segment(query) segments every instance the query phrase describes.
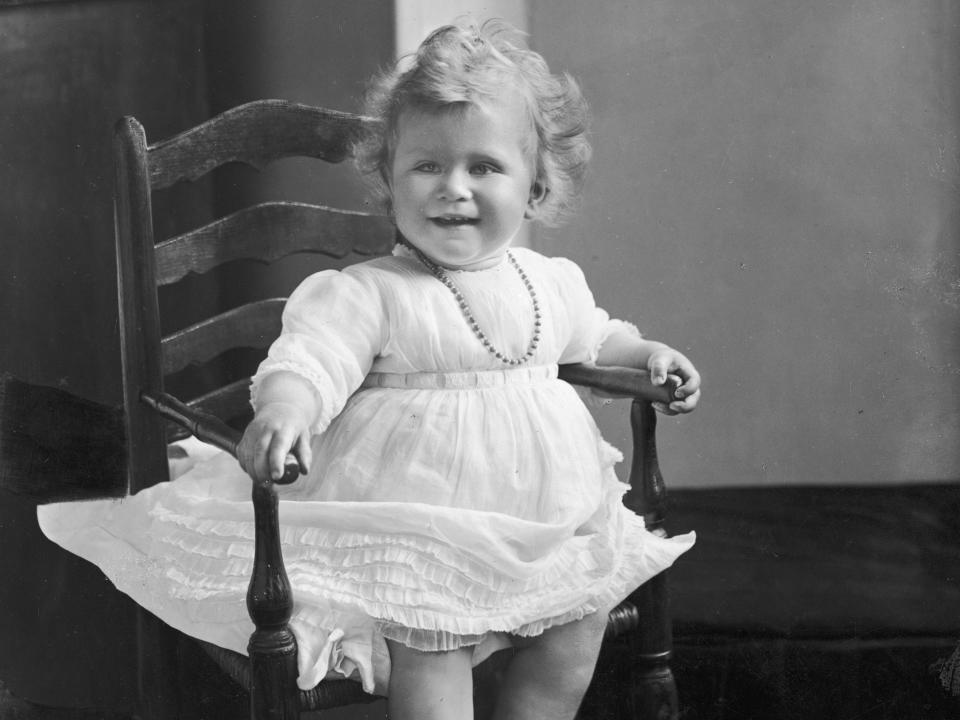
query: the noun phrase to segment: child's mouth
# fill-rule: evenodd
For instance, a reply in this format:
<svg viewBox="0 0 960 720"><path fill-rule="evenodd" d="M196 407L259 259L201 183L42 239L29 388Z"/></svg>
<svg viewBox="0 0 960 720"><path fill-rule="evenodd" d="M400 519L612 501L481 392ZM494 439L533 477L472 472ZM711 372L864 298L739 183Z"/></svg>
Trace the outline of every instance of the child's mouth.
<svg viewBox="0 0 960 720"><path fill-rule="evenodd" d="M432 222L443 227L453 227L474 225L478 223L480 219L470 217L454 215L448 216L438 216L430 218Z"/></svg>

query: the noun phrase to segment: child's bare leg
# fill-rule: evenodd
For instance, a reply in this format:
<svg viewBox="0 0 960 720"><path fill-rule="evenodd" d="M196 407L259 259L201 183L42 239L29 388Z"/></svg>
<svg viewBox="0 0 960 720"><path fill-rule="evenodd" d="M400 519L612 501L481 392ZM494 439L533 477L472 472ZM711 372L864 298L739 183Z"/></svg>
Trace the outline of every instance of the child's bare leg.
<svg viewBox="0 0 960 720"><path fill-rule="evenodd" d="M608 612L602 611L585 617L581 620L549 628L542 635L523 641L507 669L494 716L497 720L573 720L592 678L607 622Z"/></svg>
<svg viewBox="0 0 960 720"><path fill-rule="evenodd" d="M469 720L473 719L471 647L447 652L422 652L388 640L391 659L391 673L389 685L388 716L391 720Z"/></svg>

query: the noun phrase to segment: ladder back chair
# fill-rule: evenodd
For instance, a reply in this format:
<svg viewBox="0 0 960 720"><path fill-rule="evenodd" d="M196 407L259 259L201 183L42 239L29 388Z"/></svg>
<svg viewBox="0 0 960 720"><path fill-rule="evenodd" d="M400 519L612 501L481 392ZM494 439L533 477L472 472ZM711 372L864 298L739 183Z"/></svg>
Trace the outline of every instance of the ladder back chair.
<svg viewBox="0 0 960 720"><path fill-rule="evenodd" d="M224 164L238 162L259 168L279 158L301 156L338 164L349 156L353 139L368 120L359 116L278 100L261 100L236 107L173 137L149 144L143 126L133 117L122 118L115 127L115 209L128 489L131 494L168 478L168 444L189 434L235 454L244 421L249 420L249 377L234 378L185 402L165 392L165 377L217 358L234 347L254 348L262 355L280 330L281 297L254 301L163 335L157 289L237 260L274 261L297 252L322 253L332 257L385 254L392 249L396 230L386 217L301 203L265 202L234 212L190 231L156 242L153 192L199 178ZM296 642L287 624L292 612L292 594L281 557L276 494L272 483L250 483L256 530L254 566L246 602L255 628L245 656L201 643L221 668L249 692L251 718L294 719L302 712L376 699L363 693L358 682L326 679L311 691L297 690ZM582 717L660 718L677 716L676 692L669 665L672 644L664 573L647 583L611 613L607 636L629 638L631 687L618 686L617 710L583 708ZM622 368L596 368L580 365L561 367L562 379L634 399L631 411L634 451L626 503L656 532L664 532L665 490L656 459L654 400L668 401L669 390L653 387L646 373ZM297 465L291 458L281 484L297 481ZM149 646L140 649L141 663L149 666Z"/></svg>

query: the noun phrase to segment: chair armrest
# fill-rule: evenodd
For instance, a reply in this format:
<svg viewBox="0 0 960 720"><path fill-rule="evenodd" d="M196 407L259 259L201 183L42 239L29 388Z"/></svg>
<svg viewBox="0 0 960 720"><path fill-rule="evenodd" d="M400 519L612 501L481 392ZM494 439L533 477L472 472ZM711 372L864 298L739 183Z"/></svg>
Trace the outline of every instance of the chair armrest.
<svg viewBox="0 0 960 720"><path fill-rule="evenodd" d="M643 516L650 531L662 532L666 511L666 489L659 467L656 444L656 412L650 403L659 402L668 403L675 399L674 392L679 383L670 376L664 385L653 385L648 371L618 366L597 366L584 363L559 365L559 378L570 383L600 390L606 393L633 399L630 415L633 445L633 455L628 482L631 488L624 497L625 505L637 514Z"/></svg>
<svg viewBox="0 0 960 720"><path fill-rule="evenodd" d="M572 364L560 366L559 377L567 382L599 390L612 395L631 397L630 420L633 439L633 455L629 478L630 488L624 496L624 505L644 519L647 529L656 534L665 535L666 489L659 467L656 445L656 412L651 402L668 403L675 399L674 391L678 384L669 377L664 385L654 386L647 371L623 367ZM610 613L606 636L610 638L623 634L629 637L631 667L627 680L633 711L630 717L678 717L677 689L669 666L673 645L666 570L644 583ZM621 681L616 688L617 693L626 689Z"/></svg>
<svg viewBox="0 0 960 720"><path fill-rule="evenodd" d="M650 402L661 402L668 403L676 399L673 394L675 389L669 382L664 385L655 385L651 382L649 372L639 369L616 366L600 366L584 363L559 365L559 378L569 383L587 387L615 395L640 399Z"/></svg>
<svg viewBox="0 0 960 720"><path fill-rule="evenodd" d="M195 409L166 393L154 393L142 392L140 400L166 418L182 426L197 438L237 457L237 448L242 436L241 432L231 427L215 416ZM300 476L299 464L292 455L287 458L283 475L280 479L272 481L276 484L291 484Z"/></svg>
<svg viewBox="0 0 960 720"><path fill-rule="evenodd" d="M296 718L299 714L299 696L296 684L297 670L297 644L288 624L292 614L293 604L292 591L283 561L279 529L278 498L274 484L291 484L299 475L299 465L295 458L288 456L283 477L278 481L252 482L252 499L255 529L255 547L253 567L247 594L247 609L255 627L248 646L251 680L250 689L252 717ZM169 394L141 392L141 401L166 418L184 427L200 440L211 444L235 456L242 434L213 415L192 408Z"/></svg>

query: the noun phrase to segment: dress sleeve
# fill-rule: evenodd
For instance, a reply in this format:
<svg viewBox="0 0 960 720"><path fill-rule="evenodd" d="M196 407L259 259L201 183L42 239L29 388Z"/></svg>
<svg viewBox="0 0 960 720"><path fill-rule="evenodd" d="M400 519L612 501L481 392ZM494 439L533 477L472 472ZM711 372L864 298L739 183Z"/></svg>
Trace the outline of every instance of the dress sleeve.
<svg viewBox="0 0 960 720"><path fill-rule="evenodd" d="M380 291L370 274L347 269L343 271L321 271L305 279L289 298L282 314L282 330L252 379L251 402L257 408L259 389L263 379L271 373L281 370L294 372L308 381L318 395L320 410L312 425L312 432L320 434L343 408L348 398L360 385L386 341L388 323Z"/></svg>
<svg viewBox="0 0 960 720"><path fill-rule="evenodd" d="M559 363L595 362L600 348L606 339L615 332L627 332L640 336L638 329L631 323L610 317L606 311L596 305L593 295L579 266L564 257L551 259L559 284L559 290L567 308L568 328L569 334L567 343L560 357Z"/></svg>

